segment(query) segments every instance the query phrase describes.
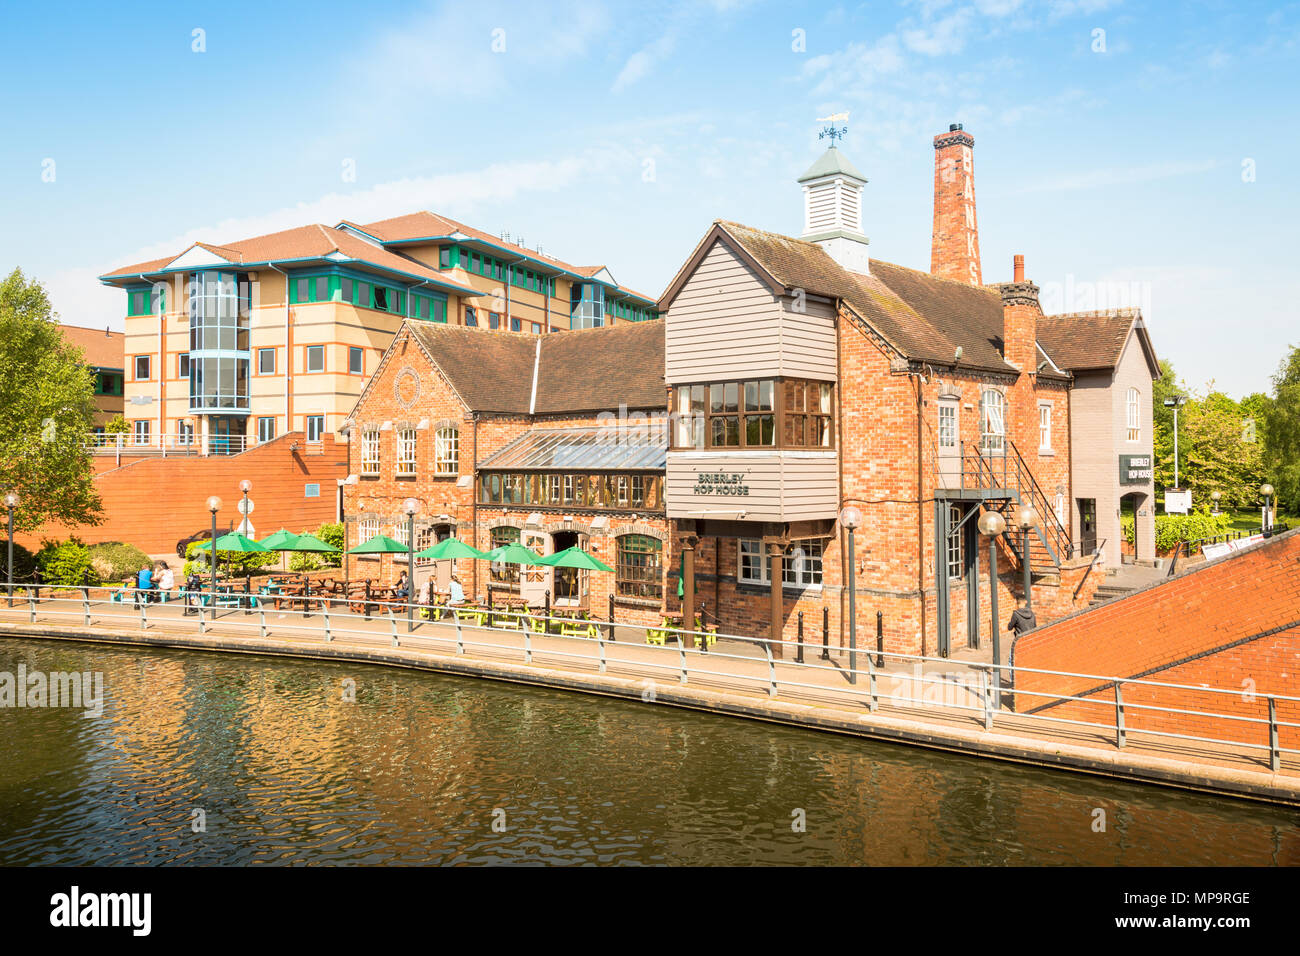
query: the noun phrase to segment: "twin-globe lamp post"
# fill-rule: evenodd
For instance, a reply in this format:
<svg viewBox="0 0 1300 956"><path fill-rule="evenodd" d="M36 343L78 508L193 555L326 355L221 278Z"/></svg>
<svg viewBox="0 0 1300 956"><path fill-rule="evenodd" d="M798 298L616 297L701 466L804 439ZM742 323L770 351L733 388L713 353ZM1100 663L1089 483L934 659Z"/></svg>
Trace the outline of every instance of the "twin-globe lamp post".
<svg viewBox="0 0 1300 956"><path fill-rule="evenodd" d="M992 639L995 685L1000 687L1000 633L998 609L998 580L996 542L998 537L1006 531L1007 523L1002 514L995 511L985 511L978 520L978 529L989 541L990 585L990 596L992 627Z"/></svg>
<svg viewBox="0 0 1300 956"><path fill-rule="evenodd" d="M862 524L862 514L859 508L849 504L840 511L839 522L847 532L848 540L847 580L846 584L849 597L849 644L850 648L849 667L849 682L855 685L857 676L856 637L856 597L854 579L856 560L854 536L855 530Z"/></svg>
<svg viewBox="0 0 1300 956"><path fill-rule="evenodd" d="M5 495L4 500L8 517L8 543L6 573L6 587L11 607L13 604L13 561L14 512L19 503L19 497L16 492L10 491Z"/></svg>
<svg viewBox="0 0 1300 956"><path fill-rule="evenodd" d="M1261 485L1259 490L1264 499L1264 512L1262 524L1262 530L1266 532L1272 529L1272 519L1271 498L1273 497L1275 490L1271 484L1266 483Z"/></svg>
<svg viewBox="0 0 1300 956"><path fill-rule="evenodd" d="M212 601L215 609L215 596L217 592L217 551L216 547L217 531L217 515L223 504L222 500L219 496L213 495L207 499L206 505L211 514L211 540L209 552L209 557L211 565L211 583Z"/></svg>
<svg viewBox="0 0 1300 956"><path fill-rule="evenodd" d="M407 578L408 633L413 632L414 622L414 597L415 545L414 524L415 516L420 508L420 502L414 498L406 498L403 504L403 510L407 517L408 557Z"/></svg>

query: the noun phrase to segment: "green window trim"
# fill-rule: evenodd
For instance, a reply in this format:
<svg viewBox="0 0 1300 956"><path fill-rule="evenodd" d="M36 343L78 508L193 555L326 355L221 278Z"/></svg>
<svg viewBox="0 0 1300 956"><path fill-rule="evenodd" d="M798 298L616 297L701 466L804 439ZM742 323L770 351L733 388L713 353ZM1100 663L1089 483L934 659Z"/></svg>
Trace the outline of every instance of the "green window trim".
<svg viewBox="0 0 1300 956"><path fill-rule="evenodd" d="M128 302L127 317L135 317L161 314L166 311L166 297L165 290L153 290L146 288L128 289Z"/></svg>

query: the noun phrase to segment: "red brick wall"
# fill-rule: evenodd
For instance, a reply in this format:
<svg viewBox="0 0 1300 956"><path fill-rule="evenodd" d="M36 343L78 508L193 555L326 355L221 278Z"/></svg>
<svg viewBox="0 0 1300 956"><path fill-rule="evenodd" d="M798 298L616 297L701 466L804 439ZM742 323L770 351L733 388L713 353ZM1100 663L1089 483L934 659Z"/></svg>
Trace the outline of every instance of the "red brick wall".
<svg viewBox="0 0 1300 956"><path fill-rule="evenodd" d="M935 154L934 199L931 264L931 274L977 285L982 285L973 175L973 136L963 131L952 131L934 136Z"/></svg>
<svg viewBox="0 0 1300 956"><path fill-rule="evenodd" d="M1168 581L1030 633L1015 642L1013 662L1016 666L1198 685L1206 685L1240 691L1230 695L1124 687L1125 703L1156 702L1191 710L1203 709L1258 718L1266 716L1268 694L1300 695L1300 531L1293 531L1226 557L1189 570ZM1090 679L1021 674L1016 681L1020 690L1091 697L1103 702L1102 706L1080 703L1062 704L1040 711L1045 715L1113 722L1113 688ZM1230 720L1129 711L1125 718L1130 729L1154 729L1258 743L1267 742L1266 728ZM1300 705L1278 701L1278 719L1300 723ZM1015 699L1018 711L1041 707L1047 701L1022 694ZM1300 729L1282 728L1282 746L1300 747Z"/></svg>
<svg viewBox="0 0 1300 956"><path fill-rule="evenodd" d="M104 522L98 526L48 526L37 533L16 538L28 547L38 547L42 538L63 538L75 534L85 542L120 541L133 544L150 554L173 553L177 540L210 526L211 516L206 507L206 499L214 493L224 500L217 524L222 531L241 522L235 503L241 498L239 483L246 478L252 482L253 522L258 538L284 527L297 532L336 519L337 481L345 476L346 445L336 444L332 435L325 435L322 455L305 455L305 434L290 433L235 456L140 458L95 475L94 482L103 503ZM319 484L319 497L305 498L306 484Z"/></svg>

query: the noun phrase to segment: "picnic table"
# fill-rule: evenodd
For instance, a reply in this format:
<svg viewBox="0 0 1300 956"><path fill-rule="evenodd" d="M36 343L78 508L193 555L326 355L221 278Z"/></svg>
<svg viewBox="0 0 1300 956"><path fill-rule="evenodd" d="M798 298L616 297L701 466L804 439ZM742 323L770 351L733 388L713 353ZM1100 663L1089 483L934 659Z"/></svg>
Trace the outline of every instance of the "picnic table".
<svg viewBox="0 0 1300 956"><path fill-rule="evenodd" d="M561 636L595 638L599 637L599 623L592 618L590 610L585 608L553 608L551 611L552 617L557 619L557 631Z"/></svg>
<svg viewBox="0 0 1300 956"><path fill-rule="evenodd" d="M683 615L665 615L662 619L662 626L658 628L646 627L646 643L663 646L669 637L683 644ZM706 649L717 643L717 625L704 625L697 615L694 630L701 633L692 634L696 649Z"/></svg>

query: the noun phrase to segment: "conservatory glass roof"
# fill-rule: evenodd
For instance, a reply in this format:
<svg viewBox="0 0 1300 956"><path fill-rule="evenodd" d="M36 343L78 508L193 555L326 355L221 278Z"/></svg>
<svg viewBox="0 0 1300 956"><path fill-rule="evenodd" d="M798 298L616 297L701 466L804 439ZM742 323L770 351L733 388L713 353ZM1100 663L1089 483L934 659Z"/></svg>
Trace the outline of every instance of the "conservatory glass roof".
<svg viewBox="0 0 1300 956"><path fill-rule="evenodd" d="M552 470L597 471L662 470L666 468L667 430L664 422L634 424L619 423L601 426L530 430L481 462L479 468L489 470Z"/></svg>

